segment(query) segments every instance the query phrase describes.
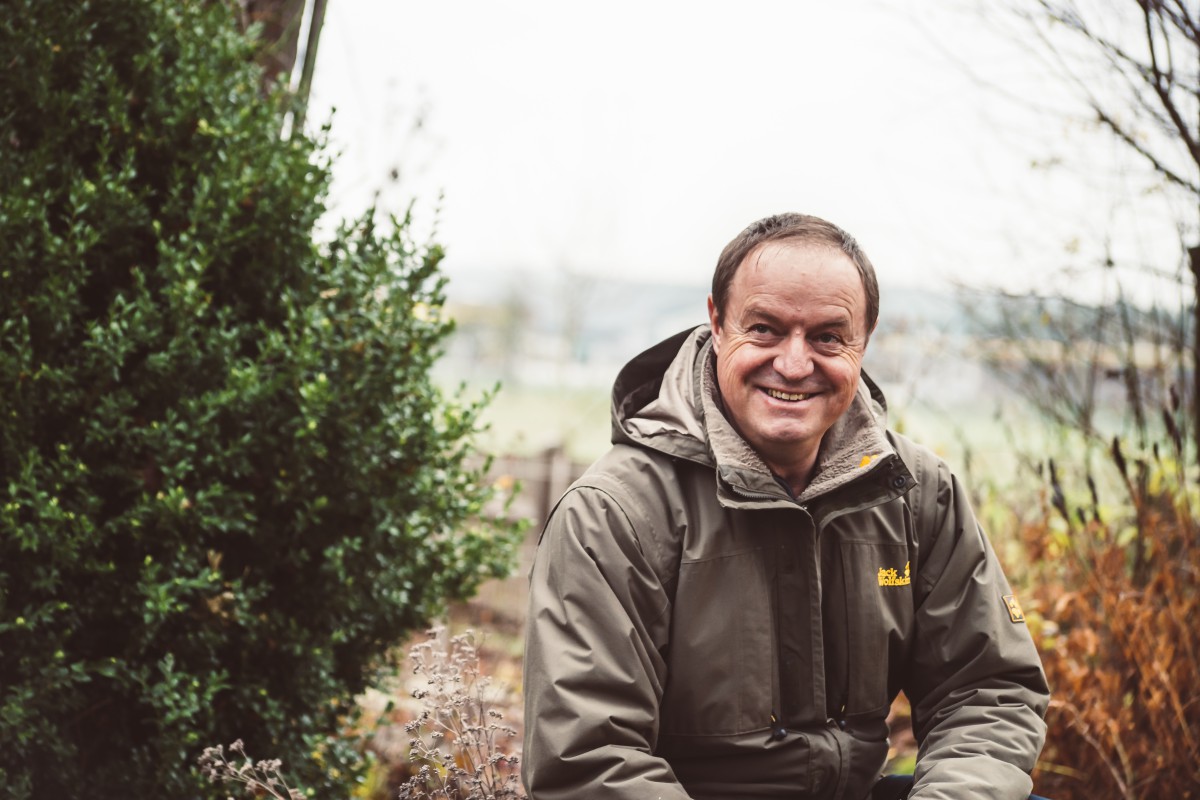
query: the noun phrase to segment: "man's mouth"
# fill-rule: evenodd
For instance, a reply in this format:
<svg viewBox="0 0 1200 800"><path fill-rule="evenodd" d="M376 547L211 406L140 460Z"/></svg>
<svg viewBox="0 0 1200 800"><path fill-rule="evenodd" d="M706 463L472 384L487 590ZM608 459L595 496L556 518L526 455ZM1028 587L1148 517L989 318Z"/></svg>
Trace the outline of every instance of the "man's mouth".
<svg viewBox="0 0 1200 800"><path fill-rule="evenodd" d="M813 396L813 393L790 393L768 388L764 391L771 397L780 400L790 402L795 402L808 399Z"/></svg>

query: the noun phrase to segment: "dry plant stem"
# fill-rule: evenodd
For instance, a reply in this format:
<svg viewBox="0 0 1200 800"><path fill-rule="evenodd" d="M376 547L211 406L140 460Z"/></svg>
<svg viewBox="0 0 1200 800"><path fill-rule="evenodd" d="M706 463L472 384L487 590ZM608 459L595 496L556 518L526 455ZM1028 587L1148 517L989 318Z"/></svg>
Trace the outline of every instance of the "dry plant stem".
<svg viewBox="0 0 1200 800"><path fill-rule="evenodd" d="M480 674L478 651L471 631L446 640L444 629L430 630L430 639L413 647L409 654L414 673L425 678L427 689L417 689L413 694L424 706L420 715L405 727L414 736L410 744L410 759L421 764L418 773L401 787L400 797L415 800L504 800L522 798L516 771L517 758L503 752L503 740L514 738L517 731L501 723L502 715L491 706L489 695L491 680Z"/></svg>
<svg viewBox="0 0 1200 800"><path fill-rule="evenodd" d="M400 786L400 800L524 800L515 757L505 751L505 745L516 736L516 730L502 723L503 715L491 706L491 680L480 673L479 656L472 630L446 640L442 628L434 628L428 641L417 645L408 654L415 674L424 677L426 687L412 692L425 708L405 727L413 737L408 758L421 765L418 773ZM200 772L211 782L241 784L248 794L284 800L304 800L305 795L283 780L278 759L255 763L248 755L240 739L228 747L235 760L231 763L223 746L207 747L199 758Z"/></svg>
<svg viewBox="0 0 1200 800"><path fill-rule="evenodd" d="M1060 701L1051 701L1051 707L1070 712L1076 727L1076 731L1080 736L1094 751L1119 788L1122 797L1131 800L1132 796L1127 785L1123 779L1121 771L1108 755L1106 748L1096 737L1091 734L1086 724L1082 722L1079 708L1070 702Z"/></svg>
<svg viewBox="0 0 1200 800"><path fill-rule="evenodd" d="M1135 777L1128 754L1122 742L1120 727L1115 719L1108 719L1107 730L1113 748L1116 752L1122 769L1123 779L1119 784L1126 795L1130 797L1136 796L1127 788L1134 783Z"/></svg>
<svg viewBox="0 0 1200 800"><path fill-rule="evenodd" d="M206 748L198 761L202 775L212 783L242 784L246 792L256 797L266 795L281 800L304 800L303 792L288 786L281 773L281 763L278 759L255 762L246 754L243 743L240 739L229 745L229 751L244 762L239 767L229 761L222 746Z"/></svg>

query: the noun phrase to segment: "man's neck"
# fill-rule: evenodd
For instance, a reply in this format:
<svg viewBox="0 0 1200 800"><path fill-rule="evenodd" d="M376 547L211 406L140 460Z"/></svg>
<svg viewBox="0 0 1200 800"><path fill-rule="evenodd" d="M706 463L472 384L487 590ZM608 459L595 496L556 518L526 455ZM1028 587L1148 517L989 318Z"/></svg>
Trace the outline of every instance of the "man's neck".
<svg viewBox="0 0 1200 800"><path fill-rule="evenodd" d="M814 451L803 458L784 461L780 461L760 454L772 472L789 490L793 497L799 497L811 482L815 469L818 454Z"/></svg>

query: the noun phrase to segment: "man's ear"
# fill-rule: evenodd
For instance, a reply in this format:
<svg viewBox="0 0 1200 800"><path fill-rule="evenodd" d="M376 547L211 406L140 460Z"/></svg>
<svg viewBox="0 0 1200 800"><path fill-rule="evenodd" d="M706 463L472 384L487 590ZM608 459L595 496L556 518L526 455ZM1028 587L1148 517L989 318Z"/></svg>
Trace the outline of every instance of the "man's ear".
<svg viewBox="0 0 1200 800"><path fill-rule="evenodd" d="M868 331L866 336L864 340L863 347L864 352L872 336L873 336L878 325L878 319L875 324L870 331Z"/></svg>
<svg viewBox="0 0 1200 800"><path fill-rule="evenodd" d="M711 293L707 300L707 305L714 353L719 354L720 342L720 328L719 313L714 303Z"/></svg>

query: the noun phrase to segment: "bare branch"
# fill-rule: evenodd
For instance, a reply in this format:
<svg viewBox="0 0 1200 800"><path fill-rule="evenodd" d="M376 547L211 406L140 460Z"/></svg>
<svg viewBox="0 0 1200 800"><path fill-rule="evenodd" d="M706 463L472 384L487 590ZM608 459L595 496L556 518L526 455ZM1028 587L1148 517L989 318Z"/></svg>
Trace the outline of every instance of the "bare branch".
<svg viewBox="0 0 1200 800"><path fill-rule="evenodd" d="M1122 126L1097 105L1092 106L1099 120L1105 125L1126 144L1150 163L1153 169L1160 174L1170 182L1193 194L1200 195L1200 185L1179 175L1164 164L1150 152L1140 143Z"/></svg>
<svg viewBox="0 0 1200 800"><path fill-rule="evenodd" d="M1174 125L1175 131L1186 146L1193 162L1200 166L1200 149L1189 125L1182 119L1170 91L1173 80L1169 73L1165 73L1160 69L1154 31L1154 19L1148 7L1148 3L1143 3L1146 36L1153 79L1150 84L1158 96L1163 108L1170 117ZM1164 32L1163 36L1169 40L1169 36Z"/></svg>
<svg viewBox="0 0 1200 800"><path fill-rule="evenodd" d="M1200 93L1195 82L1186 80L1160 64L1159 38L1169 46L1171 34L1168 24L1175 27L1186 40L1197 42L1196 27L1186 9L1170 13L1154 0L1135 0L1142 11L1149 63L1145 63L1126 49L1088 23L1073 3L1066 5L1045 0L1036 0L1048 20L1062 25L1095 46L1097 53L1126 84L1127 97L1136 113L1144 114L1168 136L1179 141L1185 147L1191 162L1200 166L1200 142L1180 112L1176 92L1195 99ZM1170 182L1194 194L1200 189L1200 185L1166 166L1166 162L1138 140L1131 130L1106 109L1110 104L1101 100L1093 89L1094 82L1078 74L1055 45L1035 23L1033 27L1047 50L1055 59L1059 70L1084 94L1102 122Z"/></svg>
<svg viewBox="0 0 1200 800"><path fill-rule="evenodd" d="M1157 4L1161 13L1171 20L1172 25L1179 30L1193 44L1200 43L1200 30L1192 16L1191 11L1184 0L1173 0L1173 2Z"/></svg>

